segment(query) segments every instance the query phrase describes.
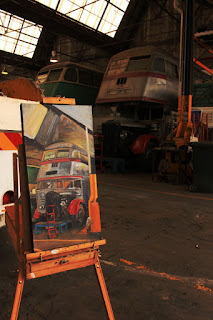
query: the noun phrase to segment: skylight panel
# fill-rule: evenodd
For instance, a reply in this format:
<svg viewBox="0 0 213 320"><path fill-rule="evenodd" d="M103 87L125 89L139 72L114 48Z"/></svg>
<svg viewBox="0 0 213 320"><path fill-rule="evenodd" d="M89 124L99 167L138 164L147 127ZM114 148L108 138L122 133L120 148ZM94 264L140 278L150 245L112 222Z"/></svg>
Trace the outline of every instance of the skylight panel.
<svg viewBox="0 0 213 320"><path fill-rule="evenodd" d="M0 50L1 50L9 52L14 52L15 47L15 43L10 39L4 36L0 36Z"/></svg>
<svg viewBox="0 0 213 320"><path fill-rule="evenodd" d="M78 21L80 18L81 14L83 10L81 7L84 4L80 5L76 5L73 1L66 0L62 0L64 1L60 1L58 8L58 11L63 14ZM81 2L83 1L78 1Z"/></svg>
<svg viewBox="0 0 213 320"><path fill-rule="evenodd" d="M123 12L112 5L109 4L104 15L99 27L98 30L112 37L115 33L121 21L123 16Z"/></svg>
<svg viewBox="0 0 213 320"><path fill-rule="evenodd" d="M118 8L124 11L126 11L127 8L129 3L129 0L112 0L110 1L112 5L113 4Z"/></svg>
<svg viewBox="0 0 213 320"><path fill-rule="evenodd" d="M108 35L109 36L114 37L121 21L126 10L129 4L130 0L36 0L36 1L56 10L61 13L72 19L76 20L81 23L86 25L91 28L99 31Z"/></svg>
<svg viewBox="0 0 213 320"><path fill-rule="evenodd" d="M106 1L102 0L91 4L90 5L86 5L83 11L79 21L94 29L96 29L101 18L103 14L106 7Z"/></svg>
<svg viewBox="0 0 213 320"><path fill-rule="evenodd" d="M27 57L32 58L39 38L42 30L42 26L34 24L34 23L17 16L11 14L0 9L0 50L6 51L15 54L21 55Z"/></svg>
<svg viewBox="0 0 213 320"><path fill-rule="evenodd" d="M34 52L35 48L33 45L22 42L18 42L20 43L17 45L14 53L18 55L20 55L31 58Z"/></svg>

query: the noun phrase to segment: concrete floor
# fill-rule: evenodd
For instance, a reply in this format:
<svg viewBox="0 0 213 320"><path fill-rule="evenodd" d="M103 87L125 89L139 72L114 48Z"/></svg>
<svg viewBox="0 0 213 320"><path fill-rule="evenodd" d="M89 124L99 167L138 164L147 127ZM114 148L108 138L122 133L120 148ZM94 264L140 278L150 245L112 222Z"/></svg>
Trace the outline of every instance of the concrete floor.
<svg viewBox="0 0 213 320"><path fill-rule="evenodd" d="M153 183L149 174L129 174L115 175L108 173L98 175L98 185L103 237L107 239L107 244L101 248L102 255L101 260L104 274L116 320L208 320L213 319L213 234L212 230L213 222L213 194L190 193L184 185L177 186L170 183L160 182ZM19 320L68 320L72 319L81 320L108 319L105 310L93 266L87 268L71 271L39 279L26 281L22 299ZM8 320L13 300L16 282L17 261L5 228L0 230L0 320Z"/></svg>

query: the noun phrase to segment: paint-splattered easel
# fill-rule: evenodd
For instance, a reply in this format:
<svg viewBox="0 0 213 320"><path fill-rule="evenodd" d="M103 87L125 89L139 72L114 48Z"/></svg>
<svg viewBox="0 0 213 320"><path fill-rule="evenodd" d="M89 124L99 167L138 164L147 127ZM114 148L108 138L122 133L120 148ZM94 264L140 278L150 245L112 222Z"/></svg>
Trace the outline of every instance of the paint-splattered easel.
<svg viewBox="0 0 213 320"><path fill-rule="evenodd" d="M61 272L84 267L94 265L98 278L109 319L114 320L114 316L99 259L98 254L99 246L106 243L105 239L101 240L92 241L61 248L57 248L47 251L33 251L32 232L30 217L29 194L29 190L27 186L27 169L25 164L24 151L23 145L19 145L18 157L14 152L13 157L14 191L15 202L13 206L7 208L5 217L9 235L11 239L19 261L19 271L14 301L10 320L18 320L19 311L22 295L25 279L33 279ZM89 210L93 210L91 217L97 215L97 219L93 227L100 228L99 208L96 202L97 194L96 174L90 176L90 184L91 194L89 206ZM21 203L19 203L18 194L19 183L18 174L18 159L19 163L21 198Z"/></svg>

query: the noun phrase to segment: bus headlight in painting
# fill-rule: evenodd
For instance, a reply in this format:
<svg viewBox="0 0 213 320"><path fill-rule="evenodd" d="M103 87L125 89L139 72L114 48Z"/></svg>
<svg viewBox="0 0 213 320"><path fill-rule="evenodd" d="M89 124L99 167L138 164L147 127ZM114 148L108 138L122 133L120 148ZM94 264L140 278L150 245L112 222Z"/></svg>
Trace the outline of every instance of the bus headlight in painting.
<svg viewBox="0 0 213 320"><path fill-rule="evenodd" d="M120 134L120 138L123 140L125 140L127 138L128 134L129 133L125 130L122 130Z"/></svg>

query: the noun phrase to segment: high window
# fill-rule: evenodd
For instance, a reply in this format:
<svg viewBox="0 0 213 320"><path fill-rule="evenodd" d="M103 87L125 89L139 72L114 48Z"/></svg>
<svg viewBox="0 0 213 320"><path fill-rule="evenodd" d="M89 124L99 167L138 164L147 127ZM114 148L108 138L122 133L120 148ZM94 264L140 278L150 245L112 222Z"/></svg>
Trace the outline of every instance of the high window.
<svg viewBox="0 0 213 320"><path fill-rule="evenodd" d="M32 22L2 10L0 10L0 50L6 51L15 54L27 57L32 58L39 38L43 27Z"/></svg>
<svg viewBox="0 0 213 320"><path fill-rule="evenodd" d="M101 32L111 37L114 37L117 30L121 21L130 1L131 0L36 0L36 1L53 9L60 13L61 13L93 29Z"/></svg>

